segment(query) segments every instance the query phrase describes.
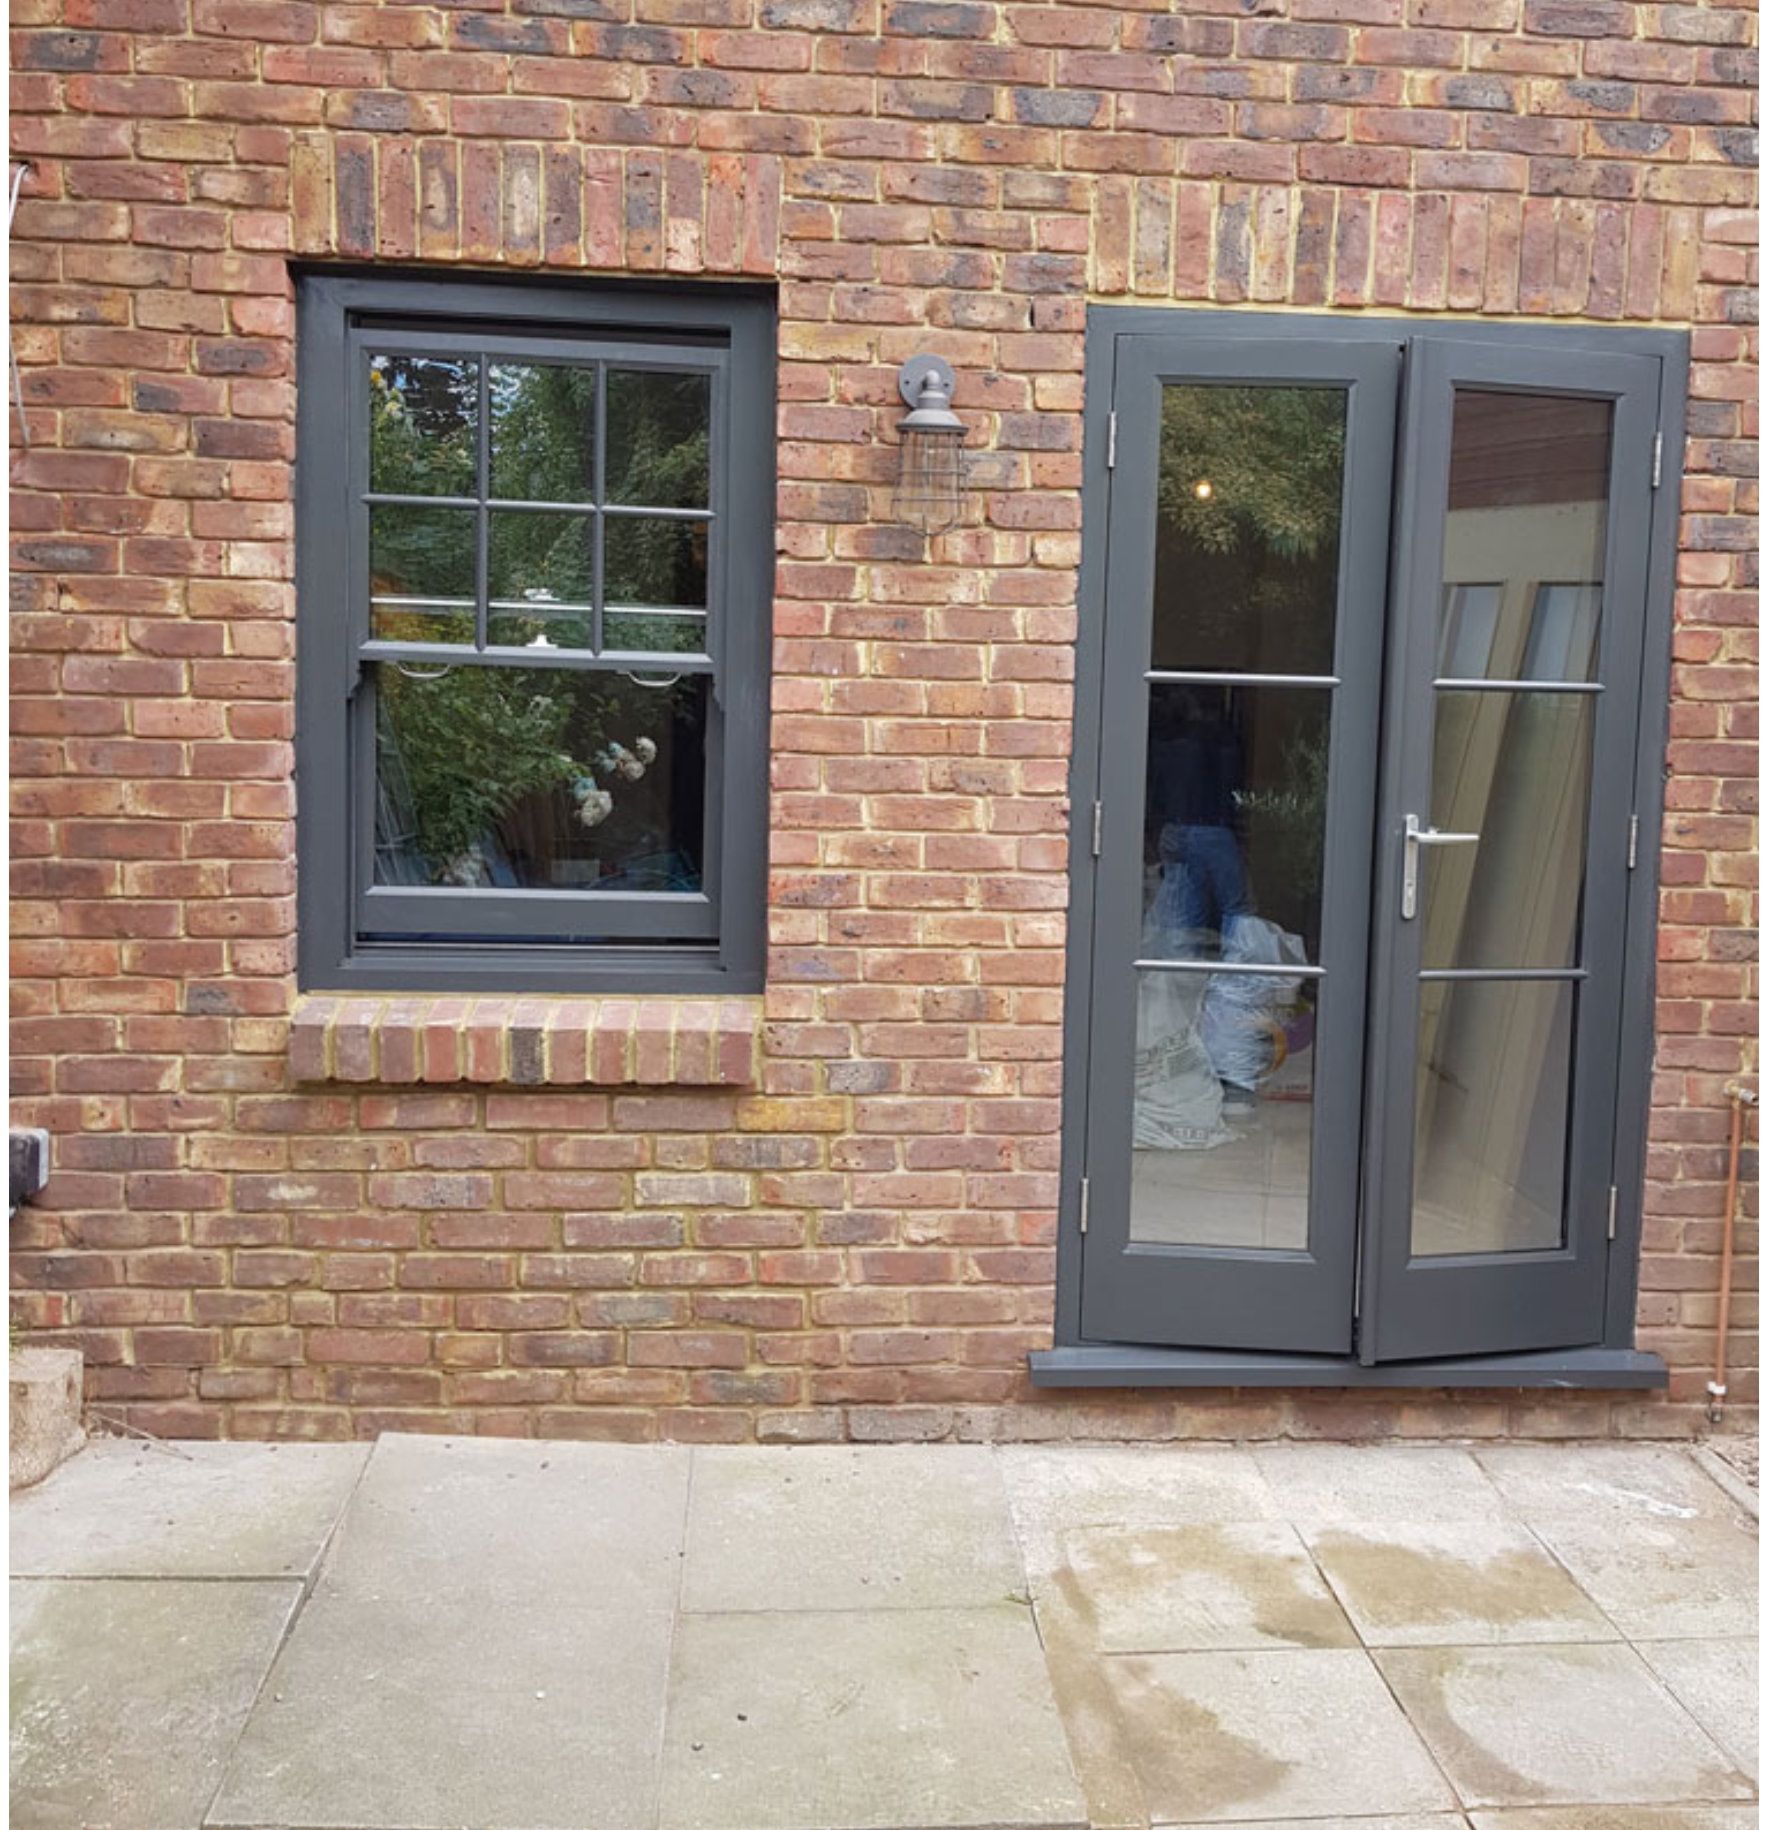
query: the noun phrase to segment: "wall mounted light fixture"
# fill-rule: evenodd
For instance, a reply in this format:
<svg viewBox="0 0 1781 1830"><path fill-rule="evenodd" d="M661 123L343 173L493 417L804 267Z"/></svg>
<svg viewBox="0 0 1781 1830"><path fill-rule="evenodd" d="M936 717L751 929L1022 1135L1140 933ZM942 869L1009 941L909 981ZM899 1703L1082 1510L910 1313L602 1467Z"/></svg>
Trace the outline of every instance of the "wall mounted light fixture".
<svg viewBox="0 0 1781 1830"><path fill-rule="evenodd" d="M957 381L950 365L936 356L916 355L903 364L899 377L899 393L910 410L899 423L900 465L893 510L898 520L932 534L956 526L963 515L963 445L966 426L950 408Z"/></svg>

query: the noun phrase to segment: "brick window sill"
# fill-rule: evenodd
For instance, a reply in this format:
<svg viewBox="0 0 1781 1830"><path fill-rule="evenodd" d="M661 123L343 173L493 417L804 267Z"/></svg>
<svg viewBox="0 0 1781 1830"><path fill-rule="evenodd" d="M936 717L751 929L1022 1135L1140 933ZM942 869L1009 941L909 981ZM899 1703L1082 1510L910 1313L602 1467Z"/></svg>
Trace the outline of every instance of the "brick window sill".
<svg viewBox="0 0 1781 1830"><path fill-rule="evenodd" d="M757 1082L763 999L658 996L525 997L323 994L301 994L292 1017L288 1058L295 1081L394 1085L463 1083L549 1086L626 1085L747 1087Z"/></svg>

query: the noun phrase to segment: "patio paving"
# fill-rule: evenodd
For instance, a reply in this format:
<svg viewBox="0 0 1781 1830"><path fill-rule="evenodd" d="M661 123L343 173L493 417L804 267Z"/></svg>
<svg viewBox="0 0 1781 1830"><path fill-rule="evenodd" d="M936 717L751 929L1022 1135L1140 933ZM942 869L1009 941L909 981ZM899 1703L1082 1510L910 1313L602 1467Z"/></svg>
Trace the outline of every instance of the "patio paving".
<svg viewBox="0 0 1781 1830"><path fill-rule="evenodd" d="M386 1436L373 1447L96 1444L12 1504L12 1821L31 1830L1017 1830L1136 1830L1242 1824L1250 1830L1755 1830L1755 1514L1688 1449L1639 1445L697 1448Z"/></svg>

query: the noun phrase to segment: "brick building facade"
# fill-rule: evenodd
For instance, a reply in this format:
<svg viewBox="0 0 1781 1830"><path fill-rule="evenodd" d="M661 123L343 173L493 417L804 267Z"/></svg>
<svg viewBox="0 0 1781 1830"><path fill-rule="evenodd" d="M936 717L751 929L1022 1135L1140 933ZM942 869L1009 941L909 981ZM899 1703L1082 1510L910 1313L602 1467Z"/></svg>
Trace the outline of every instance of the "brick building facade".
<svg viewBox="0 0 1781 1830"><path fill-rule="evenodd" d="M29 166L12 231L13 329L29 444L13 439L13 1120L54 1134L50 1189L12 1222L14 1314L26 1337L81 1345L93 1404L144 1429L181 1435L346 1437L388 1427L724 1441L1099 1435L1686 1432L1699 1427L1712 1349L1729 1080L1755 1071L1755 8L1604 0L1220 0L1157 6L970 0L498 0L451 6L312 0L14 0L12 145ZM1691 333L1638 1332L1673 1368L1669 1392L1038 1390L1025 1357L1053 1340L1070 806L1088 307L1117 303L1678 327ZM293 262L325 266L700 280L770 289L778 312L776 513L765 1000L297 999L293 563L296 390ZM930 351L955 365L971 460L967 524L929 542L891 518L900 363ZM1747 1189L1732 1317L1732 1414L1755 1403L1754 1209Z"/></svg>

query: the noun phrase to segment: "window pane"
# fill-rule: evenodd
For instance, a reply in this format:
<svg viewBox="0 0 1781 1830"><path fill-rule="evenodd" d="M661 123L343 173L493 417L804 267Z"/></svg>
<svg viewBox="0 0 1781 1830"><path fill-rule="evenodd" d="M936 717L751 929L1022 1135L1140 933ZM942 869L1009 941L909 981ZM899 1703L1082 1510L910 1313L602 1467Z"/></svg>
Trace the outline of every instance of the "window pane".
<svg viewBox="0 0 1781 1830"><path fill-rule="evenodd" d="M1144 850L1143 956L1293 963L1318 959L1331 698L1327 690L1156 682L1151 684Z"/></svg>
<svg viewBox="0 0 1781 1830"><path fill-rule="evenodd" d="M594 521L592 515L494 510L489 512L489 642L496 645L527 644L543 633L552 645L587 648L590 644Z"/></svg>
<svg viewBox="0 0 1781 1830"><path fill-rule="evenodd" d="M1460 389L1454 397L1449 499L1445 528L1446 627L1441 670L1450 678L1592 679L1596 669L1605 547L1612 408L1607 401Z"/></svg>
<svg viewBox="0 0 1781 1830"><path fill-rule="evenodd" d="M684 614L674 615L608 611L602 621L603 653L704 653L707 623L704 614Z"/></svg>
<svg viewBox="0 0 1781 1830"><path fill-rule="evenodd" d="M1577 964L1595 700L1581 694L1441 689L1437 694L1429 823L1447 832L1478 834L1477 842L1423 847L1419 859L1424 968L1567 968Z"/></svg>
<svg viewBox="0 0 1781 1830"><path fill-rule="evenodd" d="M1316 980L1287 977L1151 969L1139 972L1131 1237L1138 1244L1304 1250L1308 1237Z"/></svg>
<svg viewBox="0 0 1781 1830"><path fill-rule="evenodd" d="M1347 395L1341 388L1235 387L1173 384L1163 387L1151 665L1162 670L1328 674L1332 668L1342 510Z"/></svg>
<svg viewBox="0 0 1781 1830"><path fill-rule="evenodd" d="M708 521L607 515L604 519L604 600L606 605L703 608L707 601L707 558L710 525Z"/></svg>
<svg viewBox="0 0 1781 1830"><path fill-rule="evenodd" d="M468 642L474 639L476 516L473 510L377 504L370 508L370 561L371 633L377 638Z"/></svg>
<svg viewBox="0 0 1781 1830"><path fill-rule="evenodd" d="M617 674L482 666L453 667L436 678L419 679L384 665L377 669L377 760L376 883L407 885L444 884L467 888L698 891L702 888L707 680L690 676L654 689Z"/></svg>
<svg viewBox="0 0 1781 1830"><path fill-rule="evenodd" d="M488 622L488 646L493 647L525 647L588 650L590 642L590 616L585 608L555 609L546 601L519 608L491 607Z"/></svg>
<svg viewBox="0 0 1781 1830"><path fill-rule="evenodd" d="M1466 584L1447 587L1440 669L1442 677L1457 679L1489 678L1490 661L1501 612L1502 590L1501 584Z"/></svg>
<svg viewBox="0 0 1781 1830"><path fill-rule="evenodd" d="M379 353L370 358L369 426L370 488L388 494L471 496L476 493L477 382L478 364L475 358L441 358Z"/></svg>
<svg viewBox="0 0 1781 1830"><path fill-rule="evenodd" d="M493 363L490 368L490 494L497 499L592 503L594 496L594 426L597 368L568 365Z"/></svg>
<svg viewBox="0 0 1781 1830"><path fill-rule="evenodd" d="M608 373L605 501L641 507L707 507L710 501L709 478L710 383L707 375L611 369Z"/></svg>
<svg viewBox="0 0 1781 1830"><path fill-rule="evenodd" d="M1419 1016L1412 1250L1416 1256L1556 1249L1563 1245L1575 988L1571 981L1424 981Z"/></svg>

